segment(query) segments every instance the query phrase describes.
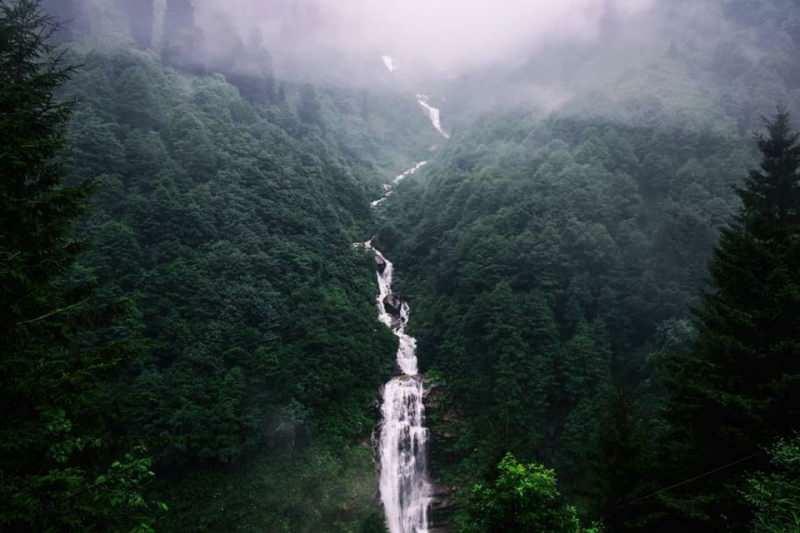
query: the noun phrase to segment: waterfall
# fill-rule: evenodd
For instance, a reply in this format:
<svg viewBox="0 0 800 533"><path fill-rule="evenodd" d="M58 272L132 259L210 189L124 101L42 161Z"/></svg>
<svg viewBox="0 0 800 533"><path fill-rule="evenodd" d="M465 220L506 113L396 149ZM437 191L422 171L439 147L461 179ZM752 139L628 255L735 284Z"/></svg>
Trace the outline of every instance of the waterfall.
<svg viewBox="0 0 800 533"><path fill-rule="evenodd" d="M371 203L372 207L377 207L383 203L393 194L393 190L395 186L407 177L416 173L420 169L427 164L427 161L423 161L416 164L416 165L394 178L394 180L389 184L384 185L384 195Z"/></svg>
<svg viewBox="0 0 800 533"><path fill-rule="evenodd" d="M445 139L449 139L450 136L442 127L440 116L440 110L430 105L428 96L423 94L417 94L417 100L419 104L426 111L433 126Z"/></svg>
<svg viewBox="0 0 800 533"><path fill-rule="evenodd" d="M424 387L422 378L418 373L416 350L416 339L406 333L411 311L409 304L392 291L394 266L369 240L364 246L375 254L377 278L379 290L376 300L379 320L393 331L398 340L396 360L400 375L383 385L382 414L379 443L380 467L380 494L385 512L387 524L391 533L428 533L428 511L431 492L427 469L427 449L428 431L424 426ZM396 177L391 183L386 185L383 197L371 204L376 208L392 194L394 186L423 167L427 163L423 161Z"/></svg>
<svg viewBox="0 0 800 533"><path fill-rule="evenodd" d="M396 68L393 57L387 55L383 55L382 60L385 66L389 72L393 72L397 69Z"/></svg>
<svg viewBox="0 0 800 533"><path fill-rule="evenodd" d="M375 253L379 293L376 299L380 321L390 328L398 339L397 364L401 374L388 382L383 388L382 415L379 444L380 460L380 495L384 508L388 527L391 533L428 533L428 512L431 492L427 469L427 451L428 431L424 426L424 385L418 370L416 352L416 339L407 334L406 330L410 316L410 306L392 291L394 265L368 241L364 246Z"/></svg>
<svg viewBox="0 0 800 533"><path fill-rule="evenodd" d="M382 418L379 441L380 471L380 495L390 533L428 533L429 527L428 511L432 500L432 487L429 480L427 463L429 431L425 426L424 397L425 392L423 380L418 371L416 339L406 333L411 311L408 303L392 291L394 266L369 240L361 246L374 252L379 292L376 299L379 320L389 328L399 340L396 358L399 374L384 385L382 393ZM428 161L422 161L396 177L392 182L384 186L384 195L372 203L372 207L378 207L392 195L397 184L426 165ZM426 110L434 128L445 138L450 137L441 127L439 110L429 105L426 96L417 94L417 101ZM383 56L384 64L392 72L396 68L391 57Z"/></svg>

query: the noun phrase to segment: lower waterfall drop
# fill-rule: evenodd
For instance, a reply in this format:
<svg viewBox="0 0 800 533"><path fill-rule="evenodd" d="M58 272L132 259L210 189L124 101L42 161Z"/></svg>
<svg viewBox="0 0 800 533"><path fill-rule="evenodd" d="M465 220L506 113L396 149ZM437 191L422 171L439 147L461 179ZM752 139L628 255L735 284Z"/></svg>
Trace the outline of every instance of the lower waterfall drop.
<svg viewBox="0 0 800 533"><path fill-rule="evenodd" d="M410 306L392 291L394 265L369 241L363 245L375 254L379 292L376 299L380 321L390 328L399 341L396 359L401 375L393 378L383 387L382 410L379 444L380 466L380 493L390 533L427 533L429 528L428 511L431 501L431 485L428 478L427 461L428 430L424 426L424 386L422 377L418 373L416 350L416 339L407 334L406 330L410 316ZM425 163L421 163L401 177L411 174ZM389 186L384 197L392 193Z"/></svg>

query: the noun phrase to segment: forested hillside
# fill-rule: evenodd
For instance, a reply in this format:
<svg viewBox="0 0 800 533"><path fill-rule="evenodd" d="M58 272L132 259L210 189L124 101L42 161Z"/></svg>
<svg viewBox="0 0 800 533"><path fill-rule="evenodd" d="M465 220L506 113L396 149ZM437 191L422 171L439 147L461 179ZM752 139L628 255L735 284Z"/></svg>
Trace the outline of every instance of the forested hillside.
<svg viewBox="0 0 800 533"><path fill-rule="evenodd" d="M351 246L369 236L372 222L368 203L395 172L425 152L430 127L413 100L395 94L282 83L262 98L246 98L220 74L196 74L171 67L152 51L113 41L85 42L72 40L63 64L79 65L59 92L59 98L73 103L62 161L67 184L88 184L94 193L75 233L87 250L65 274L69 286L96 288L91 304L117 307L122 315L95 335L125 347L131 358L105 386L115 439L143 446L158 480L146 489L147 498L167 504L155 521L158 530L215 530L235 524L236 530L317 531L323 526L345 531L374 514L374 468L368 443L375 421L374 403L377 389L391 371L392 336L374 323L372 260ZM119 15L108 10L108 25Z"/></svg>
<svg viewBox="0 0 800 533"><path fill-rule="evenodd" d="M677 43L651 62L551 113L521 107L485 113L475 121L466 123L420 177L404 184L388 205L379 243L397 260L402 290L415 305L413 328L420 341L420 360L431 386L432 455L438 481L453 490L457 502L446 511L467 530L475 515L465 515L470 501L471 485L496 478L496 467L506 453L555 468L568 498L590 519L602 519L611 530L674 531L680 522L702 528L702 504L682 502L677 493L638 500L662 488L759 451L758 444L708 444L702 459L682 464L692 452L686 433L675 435L675 412L668 405L676 391L674 355L691 350L699 333L693 316L711 280L707 266L722 229L733 223L741 204L735 191L762 157L751 135L759 114L774 115L776 102L797 109L796 81L789 66L796 44L787 44L797 8L771 6L755 21L739 3L724 6L739 22L736 35L765 40L773 56L744 60L734 76L705 68L711 37L690 58ZM714 67L723 70L742 47L717 45ZM717 501L710 514L721 513L724 503L708 484L689 488ZM765 87L767 77L774 97L758 103L766 92L743 97L744 86ZM760 456L732 474L736 484L757 466ZM725 527L742 531L730 521L750 519L732 510ZM470 107L467 100L452 104L452 111ZM713 427L715 417L708 415L705 427Z"/></svg>
<svg viewBox="0 0 800 533"><path fill-rule="evenodd" d="M158 470L175 477L218 465L240 465L265 449L288 453L330 437L336 450L370 434L372 426L371 404L377 387L389 370L390 339L375 334L370 273L367 260L350 245L368 232L367 192L374 188L375 166L369 180L359 178L359 161L348 160L339 147L326 141L319 125L303 123L287 107L268 110L251 105L221 78L191 78L166 69L151 57L130 51L88 58L65 92L79 101L69 128L70 172L76 179L93 179L97 188L91 216L80 228L92 246L73 275L99 286L104 296L130 299L133 308L124 328L140 341L143 357L123 382L121 415L132 436L150 443ZM191 515L199 527L209 527L232 519L215 507L210 515L196 513L206 505L192 496L193 513L184 516L181 499L169 497L176 523L184 526ZM230 512L246 512L240 503L233 501ZM369 454L365 449L363 469L370 473Z"/></svg>
<svg viewBox="0 0 800 533"><path fill-rule="evenodd" d="M800 6L791 0L580 0L569 4L532 0L386 3L312 0L0 0L0 531L200 531L388 533L573 533L709 531L800 532L800 80Z"/></svg>
<svg viewBox="0 0 800 533"><path fill-rule="evenodd" d="M404 212L380 234L396 256L400 254L404 287L418 309L414 325L421 339L422 359L436 388L449 397L440 404L453 406L454 413L440 412L434 432L442 435L433 452L445 463L457 458L465 473L489 472L507 450L555 466L573 493L597 506L621 497L613 483L637 483L642 472L626 472L606 462L607 447L624 445L615 439L649 439L659 431L653 363L659 353L685 347L694 335L688 312L706 281L706 265L719 230L737 206L731 186L754 159L747 139L732 133L726 138L705 133L553 118L521 120L505 116L485 122L475 134L457 139L429 171L429 182L402 190L392 207ZM626 455L626 468L637 468L636 456ZM614 420L615 412L634 421Z"/></svg>

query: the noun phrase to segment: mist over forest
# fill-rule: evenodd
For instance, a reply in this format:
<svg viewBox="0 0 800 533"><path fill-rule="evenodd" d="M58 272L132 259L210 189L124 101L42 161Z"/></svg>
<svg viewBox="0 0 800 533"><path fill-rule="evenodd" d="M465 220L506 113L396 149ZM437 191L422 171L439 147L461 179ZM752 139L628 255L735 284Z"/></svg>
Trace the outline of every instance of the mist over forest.
<svg viewBox="0 0 800 533"><path fill-rule="evenodd" d="M444 533L798 532L800 526L800 3L789 0L0 0L0 531Z"/></svg>

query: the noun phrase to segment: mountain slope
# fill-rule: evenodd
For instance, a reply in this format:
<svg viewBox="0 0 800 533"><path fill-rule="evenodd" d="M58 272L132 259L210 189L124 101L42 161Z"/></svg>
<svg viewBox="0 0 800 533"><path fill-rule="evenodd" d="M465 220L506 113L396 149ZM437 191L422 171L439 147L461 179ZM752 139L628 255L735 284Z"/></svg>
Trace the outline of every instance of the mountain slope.
<svg viewBox="0 0 800 533"><path fill-rule="evenodd" d="M359 446L373 430L375 392L391 371L392 336L375 322L372 260L351 246L371 231L369 201L391 174L381 171L418 156L420 141L431 128L412 98L283 85L284 101L268 107L245 99L219 75L194 76L166 67L151 53L122 49L71 57L84 65L63 95L79 102L70 127L69 167L74 179L95 180L94 210L80 232L92 245L73 275L96 285L109 300L127 298L133 311L114 335L137 344L145 359L116 390L129 438L147 443L163 483L153 488L171 507L160 528L176 530L218 528L233 521L240 530L336 530L373 514L374 469L369 448ZM307 485L325 493L324 503L302 503ZM253 514L251 497L270 498L269 494L281 495ZM292 511L319 504L317 515Z"/></svg>

